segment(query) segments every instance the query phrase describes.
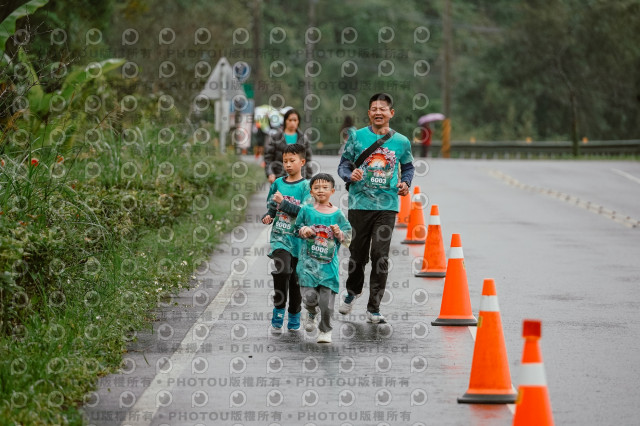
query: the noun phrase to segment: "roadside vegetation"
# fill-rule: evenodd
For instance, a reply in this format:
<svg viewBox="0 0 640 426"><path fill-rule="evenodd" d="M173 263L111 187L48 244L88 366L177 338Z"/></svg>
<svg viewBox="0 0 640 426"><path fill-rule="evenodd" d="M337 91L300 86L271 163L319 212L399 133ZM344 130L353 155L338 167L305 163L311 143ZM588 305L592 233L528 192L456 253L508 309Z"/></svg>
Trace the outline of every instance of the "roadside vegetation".
<svg viewBox="0 0 640 426"><path fill-rule="evenodd" d="M193 124L174 107L168 107L162 92L146 92L122 81L117 71L125 60L114 57L91 63L56 62L45 65L26 43L5 54L0 69L0 363L0 424L83 424L78 407L94 387L98 377L117 370L128 343L154 319L153 309L171 294L189 285L221 236L235 225L233 219L241 216L239 197L249 197L262 175L258 166L245 164L233 153L219 155L215 131L207 123ZM26 11L31 13L47 1L30 2ZM27 14L20 7L11 19L19 19ZM10 34L0 37L3 51ZM0 27L6 30L12 23L4 21Z"/></svg>

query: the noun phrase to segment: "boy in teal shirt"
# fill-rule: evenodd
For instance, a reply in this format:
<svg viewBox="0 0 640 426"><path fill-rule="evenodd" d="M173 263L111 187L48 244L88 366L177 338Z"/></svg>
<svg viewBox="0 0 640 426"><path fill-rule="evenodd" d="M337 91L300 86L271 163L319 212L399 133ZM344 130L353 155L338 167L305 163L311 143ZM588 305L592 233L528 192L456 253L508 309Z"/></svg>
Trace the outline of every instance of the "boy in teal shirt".
<svg viewBox="0 0 640 426"><path fill-rule="evenodd" d="M276 179L271 186L267 199L268 212L261 218L264 224L273 224L270 239L270 251L268 256L274 260L275 269L272 273L275 293L274 298L274 306L271 325L274 329L282 329L284 320L285 309L289 301L287 329L292 330L300 330L301 295L296 270L300 242L294 231L294 224L302 203L309 197L309 182L301 176L301 170L305 163L303 146L298 144L292 144L285 147L282 162L287 175Z"/></svg>
<svg viewBox="0 0 640 426"><path fill-rule="evenodd" d="M312 177L310 182L311 194L314 200L314 204L306 204L301 208L296 220L295 228L302 239L297 271L302 293L302 298L308 312L305 318L305 329L309 332L313 331L316 326L317 306L320 310L319 334L317 339L317 343L330 343L332 326L330 321L335 301L335 296L339 290L339 272L338 251L341 245L349 246L351 239L351 226L342 211L330 203L330 196L335 193L335 181L331 175L324 173L319 173Z"/></svg>

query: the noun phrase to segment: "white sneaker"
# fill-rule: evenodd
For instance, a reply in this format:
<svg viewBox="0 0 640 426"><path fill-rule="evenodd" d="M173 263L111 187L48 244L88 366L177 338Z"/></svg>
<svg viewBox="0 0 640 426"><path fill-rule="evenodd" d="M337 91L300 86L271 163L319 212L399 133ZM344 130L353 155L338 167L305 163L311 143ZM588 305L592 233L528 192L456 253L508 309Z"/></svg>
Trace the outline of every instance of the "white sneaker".
<svg viewBox="0 0 640 426"><path fill-rule="evenodd" d="M380 313L372 313L368 311L366 313L367 317L367 321L376 324L381 323L385 323L386 321L384 316Z"/></svg>
<svg viewBox="0 0 640 426"><path fill-rule="evenodd" d="M360 294L354 296L349 293L345 297L340 303L339 310L340 313L344 315L348 315L351 311L355 302L360 296Z"/></svg>
<svg viewBox="0 0 640 426"><path fill-rule="evenodd" d="M332 335L331 331L325 332L320 331L318 335L317 342L318 343L331 343L332 339Z"/></svg>
<svg viewBox="0 0 640 426"><path fill-rule="evenodd" d="M307 310L307 312L304 316L303 323L304 323L304 327L307 332L313 332L316 328L318 320L318 314Z"/></svg>

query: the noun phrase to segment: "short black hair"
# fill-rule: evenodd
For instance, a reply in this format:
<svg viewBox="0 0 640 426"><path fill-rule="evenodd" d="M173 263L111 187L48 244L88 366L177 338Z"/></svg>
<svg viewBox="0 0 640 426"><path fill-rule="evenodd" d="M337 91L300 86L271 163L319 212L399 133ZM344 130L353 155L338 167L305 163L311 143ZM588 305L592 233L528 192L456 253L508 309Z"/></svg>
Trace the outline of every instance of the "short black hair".
<svg viewBox="0 0 640 426"><path fill-rule="evenodd" d="M335 181L333 177L330 174L326 173L319 173L315 175L310 179L309 186L312 187L315 182L318 181L325 181L330 183L332 188L336 187L335 186Z"/></svg>
<svg viewBox="0 0 640 426"><path fill-rule="evenodd" d="M394 108L393 107L393 101L392 96L386 93L376 93L370 98L369 103L369 108L371 108L371 104L376 101L384 101L388 104L390 109Z"/></svg>
<svg viewBox="0 0 640 426"><path fill-rule="evenodd" d="M303 145L296 143L292 143L294 144L289 144L284 147L283 151L283 155L286 154L296 154L300 156L303 160L306 156L305 155L305 148Z"/></svg>

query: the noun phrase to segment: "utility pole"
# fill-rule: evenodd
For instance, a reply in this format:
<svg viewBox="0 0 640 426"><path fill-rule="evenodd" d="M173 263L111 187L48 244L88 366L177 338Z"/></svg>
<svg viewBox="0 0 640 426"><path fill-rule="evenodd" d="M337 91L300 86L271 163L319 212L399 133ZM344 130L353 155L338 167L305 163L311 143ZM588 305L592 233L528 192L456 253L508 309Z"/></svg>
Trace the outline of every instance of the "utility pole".
<svg viewBox="0 0 640 426"><path fill-rule="evenodd" d="M315 27L316 19L315 6L318 0L308 0L308 28ZM308 96L312 94L311 77L306 71L305 74L305 85L304 96L305 102L308 98ZM306 61L307 63L313 59L314 43L310 42L305 36L306 46ZM304 117L305 123L305 128L309 128L312 122L312 111L305 108ZM302 105L306 108L306 105Z"/></svg>
<svg viewBox="0 0 640 426"><path fill-rule="evenodd" d="M444 59L442 89L443 109L443 113L446 117L443 123L442 146L441 151L444 158L450 158L450 140L451 124L450 120L451 104L451 68L452 54L453 36L451 20L451 0L445 0L445 5L443 17Z"/></svg>
<svg viewBox="0 0 640 426"><path fill-rule="evenodd" d="M262 98L262 94L260 86L263 81L262 70L261 52L262 46L262 0L254 0L253 5L253 39L254 47L253 76L254 85L253 89L254 93L254 105L256 106L261 105Z"/></svg>

